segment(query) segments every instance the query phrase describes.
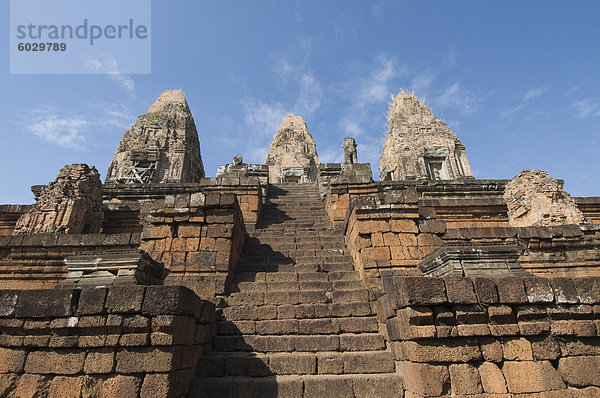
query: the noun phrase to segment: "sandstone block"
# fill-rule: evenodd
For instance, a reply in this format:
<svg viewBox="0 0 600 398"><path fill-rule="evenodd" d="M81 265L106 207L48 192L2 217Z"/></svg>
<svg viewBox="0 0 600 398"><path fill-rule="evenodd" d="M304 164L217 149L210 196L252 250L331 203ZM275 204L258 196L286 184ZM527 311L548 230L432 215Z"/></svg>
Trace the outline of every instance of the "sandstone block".
<svg viewBox="0 0 600 398"><path fill-rule="evenodd" d="M398 372L402 377L404 381L404 389L420 396L440 396L449 393L451 388L450 379L450 375L447 367L442 365L434 365L422 363L402 362L397 362L396 367Z"/></svg>
<svg viewBox="0 0 600 398"><path fill-rule="evenodd" d="M145 287L132 285L118 285L110 287L106 300L106 309L111 313L132 313L141 311L142 307L142 302L144 295Z"/></svg>
<svg viewBox="0 0 600 398"><path fill-rule="evenodd" d="M402 347L406 356L410 361L423 363L448 362L468 362L482 359L479 344L476 338L453 338L455 339L431 340L415 340L402 342Z"/></svg>
<svg viewBox="0 0 600 398"><path fill-rule="evenodd" d="M17 349L3 348L0 347L0 373L19 373L23 371L27 351L21 349Z"/></svg>
<svg viewBox="0 0 600 398"><path fill-rule="evenodd" d="M449 366L452 394L457 395L477 394L483 392L480 376L478 370L472 365L464 363L466 364L453 364Z"/></svg>
<svg viewBox="0 0 600 398"><path fill-rule="evenodd" d="M596 277L591 277L587 278L580 278L576 280L575 287L578 295L582 304L595 304L600 303L600 278Z"/></svg>
<svg viewBox="0 0 600 398"><path fill-rule="evenodd" d="M135 397L139 396L140 390L142 383L142 379L137 376L116 375L105 380L101 385L100 391L103 398Z"/></svg>
<svg viewBox="0 0 600 398"><path fill-rule="evenodd" d="M308 354L292 353L290 354L275 354L270 357L269 362L269 367L275 374L280 375L307 374L312 374L316 373L316 356L313 354Z"/></svg>
<svg viewBox="0 0 600 398"><path fill-rule="evenodd" d="M444 280L448 302L451 304L477 304L477 299L474 289L472 280L470 278L454 277L446 277Z"/></svg>
<svg viewBox="0 0 600 398"><path fill-rule="evenodd" d="M504 376L501 371L496 364L489 362L483 362L478 368L481 379L482 386L485 393L490 394L506 394L507 392L506 382Z"/></svg>
<svg viewBox="0 0 600 398"><path fill-rule="evenodd" d="M524 278L524 282L526 290L526 294L529 302L532 303L552 303L554 300L554 294L551 286L548 280L544 278Z"/></svg>
<svg viewBox="0 0 600 398"><path fill-rule="evenodd" d="M92 315L105 313L105 309L104 306L108 289L104 288L83 288L81 290L77 310L77 315Z"/></svg>
<svg viewBox="0 0 600 398"><path fill-rule="evenodd" d="M510 338L503 338L503 348L504 358L507 360L512 360L529 361L533 360L533 353L532 349L531 344L526 338L518 337L514 337Z"/></svg>
<svg viewBox="0 0 600 398"><path fill-rule="evenodd" d="M24 290L20 291L15 311L15 316L25 318L29 317L33 318L60 317L69 316L73 314L73 308L75 308L79 297L79 291L75 290L70 290L54 289L52 290Z"/></svg>
<svg viewBox="0 0 600 398"><path fill-rule="evenodd" d="M442 279L437 278L415 277L402 277L397 279L391 289L391 293L395 299L398 306L403 307L410 305L429 305L444 304L447 300L444 283Z"/></svg>
<svg viewBox="0 0 600 398"><path fill-rule="evenodd" d="M522 278L514 277L507 277L503 278L498 278L494 280L497 287L499 298L499 302L504 304L521 303L527 303L528 301L525 291L524 284Z"/></svg>
<svg viewBox="0 0 600 398"><path fill-rule="evenodd" d="M503 366L502 370L506 379L509 393L521 394L522 393L536 393L545 391L565 389L566 387L556 369L547 361L520 361L518 362L506 361Z"/></svg>
<svg viewBox="0 0 600 398"><path fill-rule="evenodd" d="M47 374L61 374L65 375L76 374L82 371L86 354L85 352L77 350L58 350L56 351L32 351L27 357L24 369L26 373Z"/></svg>
<svg viewBox="0 0 600 398"><path fill-rule="evenodd" d="M175 347L159 347L155 348L151 347L139 348L124 348L119 350L116 355L116 372L121 373L159 372L167 372L179 369L181 365L180 361L182 348L180 345Z"/></svg>
<svg viewBox="0 0 600 398"><path fill-rule="evenodd" d="M580 387L595 386L600 386L600 356L582 356L578 357L568 357L559 359L558 371L565 382L572 386Z"/></svg>
<svg viewBox="0 0 600 398"><path fill-rule="evenodd" d="M573 280L569 278L552 278L549 280L555 295L555 302L558 304L577 304L579 301L577 292Z"/></svg>
<svg viewBox="0 0 600 398"><path fill-rule="evenodd" d="M87 374L112 373L114 368L115 356L113 349L105 349L97 351L90 351L86 357L84 365L84 372Z"/></svg>
<svg viewBox="0 0 600 398"><path fill-rule="evenodd" d="M348 377L332 376L317 376L304 380L304 397L309 398L350 397L354 396L352 378Z"/></svg>
<svg viewBox="0 0 600 398"><path fill-rule="evenodd" d="M494 304L498 302L498 292L495 283L491 279L487 278L478 277L473 279L476 294L480 302L486 304Z"/></svg>

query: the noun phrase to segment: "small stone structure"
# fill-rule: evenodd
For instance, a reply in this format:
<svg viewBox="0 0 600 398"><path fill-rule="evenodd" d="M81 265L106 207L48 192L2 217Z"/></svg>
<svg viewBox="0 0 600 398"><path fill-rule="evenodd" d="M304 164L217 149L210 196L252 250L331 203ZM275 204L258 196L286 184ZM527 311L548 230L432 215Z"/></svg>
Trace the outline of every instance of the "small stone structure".
<svg viewBox="0 0 600 398"><path fill-rule="evenodd" d="M318 171L319 159L317 154L315 141L309 132L306 124L302 116L290 115L286 115L283 120L279 129L275 137L270 146L269 153L265 162L269 169L269 178L271 183L288 182L303 182L316 181Z"/></svg>
<svg viewBox="0 0 600 398"><path fill-rule="evenodd" d="M419 270L426 276L434 277L447 276L464 276L468 277L485 276L491 277L496 276L529 276L530 274L523 270L518 260L524 248L517 244L508 244L504 242L492 242L480 243L466 242L458 242L448 242L425 257L418 265Z"/></svg>
<svg viewBox="0 0 600 398"><path fill-rule="evenodd" d="M268 168L266 165L256 164L249 164L243 163L243 158L240 154L233 157L233 162L218 167L216 176L217 178L228 177L259 177L260 183L263 184L268 184Z"/></svg>
<svg viewBox="0 0 600 398"><path fill-rule="evenodd" d="M106 182L134 183L185 182L198 182L204 175L204 169L200 152L198 136L192 114L181 90L166 90L150 108L147 114L139 116L136 122L131 129L126 131L107 172Z"/></svg>
<svg viewBox="0 0 600 398"><path fill-rule="evenodd" d="M578 209L574 199L562 188L563 182L550 177L547 172L540 170L523 170L507 184L504 195L508 210L509 221L512 226L547 226L573 224L578 225L588 223L582 212Z"/></svg>
<svg viewBox="0 0 600 398"><path fill-rule="evenodd" d="M395 99L390 111L389 130L380 160L379 174L382 181L394 181L416 179L447 180L473 178L470 166L464 146L446 124L435 117L423 103L419 102L413 94L401 93Z"/></svg>
<svg viewBox="0 0 600 398"><path fill-rule="evenodd" d="M36 204L20 217L15 228L15 234L58 233L76 234L81 233L96 233L100 232L103 217L102 206L102 187L98 171L93 167L83 164L72 164L61 169L55 180L42 188Z"/></svg>
<svg viewBox="0 0 600 398"><path fill-rule="evenodd" d="M343 139L344 157L344 163L349 164L357 163L357 145L353 137L346 137Z"/></svg>
<svg viewBox="0 0 600 398"><path fill-rule="evenodd" d="M59 283L58 287L65 288L100 287L122 284L155 285L163 284L165 278L169 272L162 263L155 261L145 252L138 250L109 250L100 252L89 252L65 258L64 262L68 269L68 274L66 279Z"/></svg>

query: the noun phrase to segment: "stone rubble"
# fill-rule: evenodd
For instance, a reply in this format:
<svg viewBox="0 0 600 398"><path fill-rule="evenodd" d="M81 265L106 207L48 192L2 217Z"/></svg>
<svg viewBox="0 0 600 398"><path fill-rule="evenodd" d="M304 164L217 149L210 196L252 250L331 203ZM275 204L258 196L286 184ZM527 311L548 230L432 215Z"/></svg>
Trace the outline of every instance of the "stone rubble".
<svg viewBox="0 0 600 398"><path fill-rule="evenodd" d="M504 197L507 205L510 224L515 227L538 226L548 226L572 224L579 225L589 223L578 208L573 198L562 188L563 183L550 177L547 172L540 170L523 170L508 183L505 190Z"/></svg>
<svg viewBox="0 0 600 398"><path fill-rule="evenodd" d="M102 202L102 186L99 174L95 167L84 164L71 164L61 169L54 181L43 187L35 204L19 218L14 231L15 234L62 233L68 234L87 233L99 233L103 221Z"/></svg>

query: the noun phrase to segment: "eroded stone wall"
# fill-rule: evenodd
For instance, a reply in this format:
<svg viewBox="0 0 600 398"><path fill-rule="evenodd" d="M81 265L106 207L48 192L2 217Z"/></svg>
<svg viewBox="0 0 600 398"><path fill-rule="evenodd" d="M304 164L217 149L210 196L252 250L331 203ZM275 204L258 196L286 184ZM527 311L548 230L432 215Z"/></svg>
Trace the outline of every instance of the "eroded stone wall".
<svg viewBox="0 0 600 398"><path fill-rule="evenodd" d="M600 395L600 349L598 343L600 328L600 278L569 279L517 278L450 278L396 277L384 280L385 294L377 301L378 320L386 324L387 338L394 356L397 370L404 380L405 397L476 396L496 396L574 396L579 397Z"/></svg>
<svg viewBox="0 0 600 398"><path fill-rule="evenodd" d="M140 248L150 254L152 258L163 263L170 271L164 284L180 285L187 286L202 297L211 298L218 294L225 294L230 287L245 238L244 224L235 194L206 193L200 193L167 195L164 200L154 204L143 215L143 230Z"/></svg>
<svg viewBox="0 0 600 398"><path fill-rule="evenodd" d="M56 234L49 234L0 236L0 289L51 289L67 276L67 268L63 260L67 257L91 251L138 249L140 242L140 233L104 234Z"/></svg>
<svg viewBox="0 0 600 398"><path fill-rule="evenodd" d="M178 286L119 286L109 288L90 288L79 290L0 290L0 397L101 397L110 398L137 397L179 397L186 394L198 360L210 347L215 316L214 305L200 299L188 289Z"/></svg>

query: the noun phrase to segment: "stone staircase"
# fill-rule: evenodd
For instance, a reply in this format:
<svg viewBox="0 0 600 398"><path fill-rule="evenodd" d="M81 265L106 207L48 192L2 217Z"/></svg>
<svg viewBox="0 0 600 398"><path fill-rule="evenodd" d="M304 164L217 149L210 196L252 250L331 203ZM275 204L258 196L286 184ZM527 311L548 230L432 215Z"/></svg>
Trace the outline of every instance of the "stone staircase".
<svg viewBox="0 0 600 398"><path fill-rule="evenodd" d="M386 346L372 307L380 291L367 288L353 269L352 258L346 253L343 233L332 229L316 184L281 184L269 186L268 203L264 206L257 229L248 236L237 270L234 292L224 298L218 316L216 334L213 338L213 351L202 356L189 396L196 397L379 397L398 390L401 397L401 381L395 370L393 358Z"/></svg>

